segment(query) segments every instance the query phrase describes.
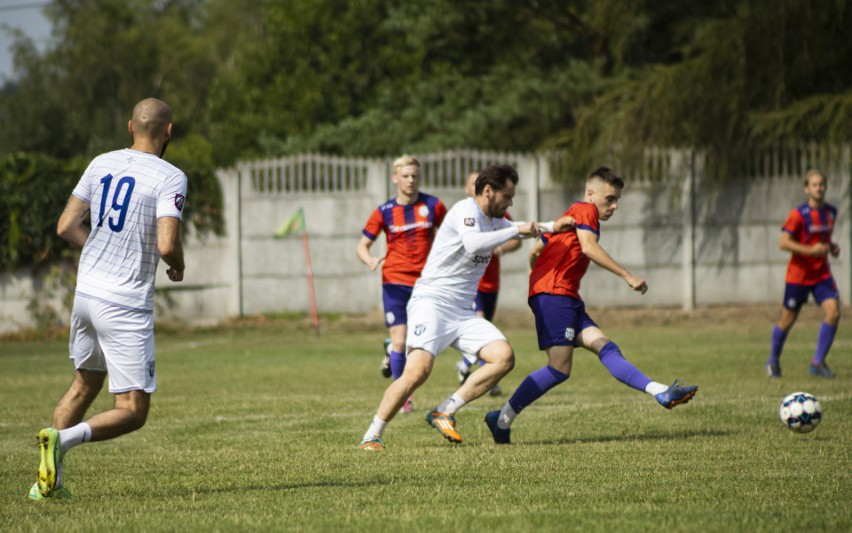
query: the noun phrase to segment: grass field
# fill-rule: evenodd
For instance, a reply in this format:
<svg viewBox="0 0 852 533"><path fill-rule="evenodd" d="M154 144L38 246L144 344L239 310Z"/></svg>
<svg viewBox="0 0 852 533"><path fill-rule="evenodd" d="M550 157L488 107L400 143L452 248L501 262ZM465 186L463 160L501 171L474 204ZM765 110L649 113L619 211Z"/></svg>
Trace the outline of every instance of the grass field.
<svg viewBox="0 0 852 533"><path fill-rule="evenodd" d="M213 330L158 333L158 388L146 428L120 439L78 446L66 456L65 484L75 495L73 502L30 502L25 496L35 477L38 456L33 435L50 421L53 406L71 380L66 341L3 341L0 347L0 530L132 530L143 531L176 530L605 531L852 531L852 331L843 323L830 358L837 380L810 378L806 372L818 325L816 310L807 312L790 335L782 363L785 378L770 382L763 374L773 310L704 310L687 317L676 311L592 313L630 359L654 379L668 383L676 377L701 386L693 402L666 412L650 397L614 381L591 354L578 352L572 377L525 411L513 425L513 446L496 447L481 419L487 411L501 407L506 398L483 397L462 409L457 418L464 445L448 445L424 420L425 413L456 389L453 350L440 355L432 378L415 395L416 412L395 418L386 433L387 452L365 453L356 448L388 383L378 374L383 333L375 321L350 316L326 320L318 337L300 320L276 318L248 321ZM510 393L529 372L544 365L529 318L524 315L497 320L517 351L517 367L502 383ZM785 429L776 415L779 402L787 394L800 389L818 396L824 408L824 421L814 433L800 436ZM112 402L105 393L93 407L100 411Z"/></svg>

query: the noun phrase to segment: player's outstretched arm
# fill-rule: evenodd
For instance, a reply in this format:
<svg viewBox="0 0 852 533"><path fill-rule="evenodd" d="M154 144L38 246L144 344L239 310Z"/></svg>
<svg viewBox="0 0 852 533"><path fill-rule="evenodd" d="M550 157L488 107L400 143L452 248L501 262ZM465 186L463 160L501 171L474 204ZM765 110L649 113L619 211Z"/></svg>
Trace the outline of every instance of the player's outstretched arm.
<svg viewBox="0 0 852 533"><path fill-rule="evenodd" d="M375 271L381 262L381 259L376 257L371 254L370 249L375 241L370 239L366 236L362 236L356 248L356 255L361 262L368 266L371 271Z"/></svg>
<svg viewBox="0 0 852 533"><path fill-rule="evenodd" d="M184 278L185 264L181 236L181 220L175 217L168 216L157 218L157 233L158 249L160 256L163 260L170 268L167 269L167 274L170 280L174 282L181 282Z"/></svg>
<svg viewBox="0 0 852 533"><path fill-rule="evenodd" d="M594 232L587 230L577 230L578 237L583 253L592 261L599 266L606 269L625 280L632 289L643 294L647 291L648 286L644 279L636 277L623 267L608 254L597 242L597 237Z"/></svg>
<svg viewBox="0 0 852 533"><path fill-rule="evenodd" d="M82 248L88 238L91 229L83 223L88 216L90 211L89 204L73 195L71 195L57 225L57 232L58 236L75 246Z"/></svg>

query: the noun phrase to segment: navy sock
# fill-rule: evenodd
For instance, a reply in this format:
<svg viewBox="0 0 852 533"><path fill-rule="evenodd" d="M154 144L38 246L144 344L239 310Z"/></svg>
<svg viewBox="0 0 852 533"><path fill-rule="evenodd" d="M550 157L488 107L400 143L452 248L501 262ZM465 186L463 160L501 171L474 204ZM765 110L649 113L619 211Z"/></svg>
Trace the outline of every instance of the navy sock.
<svg viewBox="0 0 852 533"><path fill-rule="evenodd" d="M621 382L644 393L646 387L652 380L647 377L637 368L624 358L618 346L613 342L609 342L600 351L599 358L611 375Z"/></svg>
<svg viewBox="0 0 852 533"><path fill-rule="evenodd" d="M549 366L546 366L535 371L528 375L516 390L508 402L516 413L520 413L524 408L534 402L552 388L568 379L569 375L564 374Z"/></svg>
<svg viewBox="0 0 852 533"><path fill-rule="evenodd" d="M812 365L821 365L824 363L832 344L837 330L838 329L824 322L821 325L818 335L816 351L812 360Z"/></svg>
<svg viewBox="0 0 852 533"><path fill-rule="evenodd" d="M776 365L779 364L779 360L788 334L780 328L776 324L773 329L771 339L771 349L770 356L766 364Z"/></svg>
<svg viewBox="0 0 852 533"><path fill-rule="evenodd" d="M405 366L406 358L404 353L395 351L391 351L389 355L390 359L390 367L392 375L394 380L398 379L403 373Z"/></svg>

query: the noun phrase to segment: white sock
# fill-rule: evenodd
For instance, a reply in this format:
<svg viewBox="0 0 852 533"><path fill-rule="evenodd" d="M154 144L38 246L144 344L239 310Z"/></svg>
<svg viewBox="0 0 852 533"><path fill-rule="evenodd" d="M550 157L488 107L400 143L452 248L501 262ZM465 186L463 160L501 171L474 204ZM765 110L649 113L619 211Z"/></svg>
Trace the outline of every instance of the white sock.
<svg viewBox="0 0 852 533"><path fill-rule="evenodd" d="M59 431L60 448L64 454L72 448L78 445L91 440L92 432L91 428L86 422L82 422L74 426L66 429L60 430Z"/></svg>
<svg viewBox="0 0 852 533"><path fill-rule="evenodd" d="M452 395L435 409L436 411L450 415L454 415L456 411L462 407L466 403L457 393L453 393Z"/></svg>
<svg viewBox="0 0 852 533"><path fill-rule="evenodd" d="M517 417L518 413L516 413L509 403L508 401L501 410L498 419L497 424L500 429L509 429L515 418Z"/></svg>
<svg viewBox="0 0 852 533"><path fill-rule="evenodd" d="M651 381L645 388L645 392L654 396L660 393L665 392L669 387L658 382Z"/></svg>
<svg viewBox="0 0 852 533"><path fill-rule="evenodd" d="M376 415L373 420L369 428L365 434L362 440L365 441L369 441L376 437L382 437L383 432L387 425L387 423L381 419Z"/></svg>

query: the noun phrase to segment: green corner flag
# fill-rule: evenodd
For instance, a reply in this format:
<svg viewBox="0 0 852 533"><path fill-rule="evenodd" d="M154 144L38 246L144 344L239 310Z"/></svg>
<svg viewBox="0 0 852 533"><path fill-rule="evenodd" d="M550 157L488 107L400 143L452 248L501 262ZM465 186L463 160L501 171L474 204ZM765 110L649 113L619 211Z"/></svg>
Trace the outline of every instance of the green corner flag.
<svg viewBox="0 0 852 533"><path fill-rule="evenodd" d="M297 211L281 224L281 225L276 231L274 235L275 238L282 238L290 235L302 233L306 232L306 227L303 208L300 207Z"/></svg>

